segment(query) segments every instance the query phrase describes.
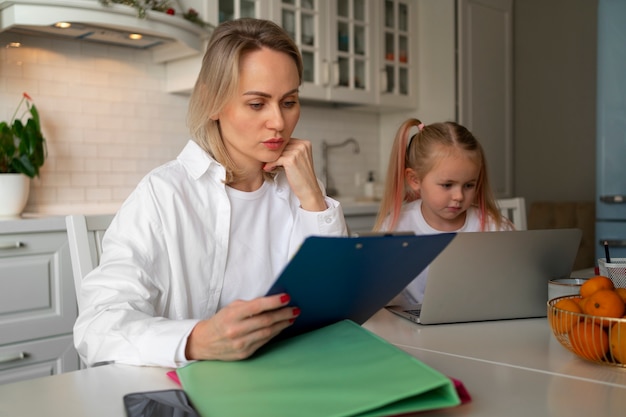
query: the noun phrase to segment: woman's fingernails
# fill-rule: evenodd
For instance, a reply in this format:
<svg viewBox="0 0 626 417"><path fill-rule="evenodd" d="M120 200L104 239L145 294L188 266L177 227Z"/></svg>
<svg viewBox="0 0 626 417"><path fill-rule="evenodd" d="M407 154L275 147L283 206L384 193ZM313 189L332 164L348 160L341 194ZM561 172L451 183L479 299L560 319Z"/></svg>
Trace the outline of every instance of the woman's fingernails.
<svg viewBox="0 0 626 417"><path fill-rule="evenodd" d="M280 298L281 303L286 303L290 301L290 296L287 294L282 294Z"/></svg>
<svg viewBox="0 0 626 417"><path fill-rule="evenodd" d="M301 309L297 307L294 307L292 310L293 317L294 316L299 316L301 311Z"/></svg>

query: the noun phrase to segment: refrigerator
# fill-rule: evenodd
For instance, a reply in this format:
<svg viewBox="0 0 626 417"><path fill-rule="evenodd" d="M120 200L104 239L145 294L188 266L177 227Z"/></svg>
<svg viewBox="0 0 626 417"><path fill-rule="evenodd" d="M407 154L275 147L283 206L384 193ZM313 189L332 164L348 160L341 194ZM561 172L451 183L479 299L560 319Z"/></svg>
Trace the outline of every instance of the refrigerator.
<svg viewBox="0 0 626 417"><path fill-rule="evenodd" d="M605 257L603 242L608 242L611 259L618 258L626 258L626 0L599 0L598 7L597 91L596 194L596 258Z"/></svg>

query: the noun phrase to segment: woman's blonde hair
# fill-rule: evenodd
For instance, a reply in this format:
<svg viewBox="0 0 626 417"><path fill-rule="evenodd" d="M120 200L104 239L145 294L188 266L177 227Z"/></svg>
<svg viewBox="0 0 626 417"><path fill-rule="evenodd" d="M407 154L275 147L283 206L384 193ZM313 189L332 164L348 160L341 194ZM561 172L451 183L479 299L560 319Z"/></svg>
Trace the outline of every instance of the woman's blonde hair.
<svg viewBox="0 0 626 417"><path fill-rule="evenodd" d="M420 182L442 157L449 155L451 151L460 150L479 166L479 173L476 186L476 200L472 203L478 208L481 219L481 230L485 230L488 219L492 220L499 230L504 223L510 223L504 218L499 210L492 191L487 173L487 164L483 149L478 141L468 129L454 122L435 123L428 125L423 125L421 121L411 117L401 125L396 134L391 152L383 197L375 225L374 230L379 231L385 223L387 230L394 230L397 224L403 203L413 201L421 197L408 186L406 179L406 169L410 168L414 170ZM418 130L411 138L409 134L414 129ZM445 151L441 152L442 146Z"/></svg>
<svg viewBox="0 0 626 417"><path fill-rule="evenodd" d="M236 92L239 82L239 64L245 54L265 48L284 53L292 57L297 68L300 84L302 80L303 67L302 59L298 48L285 30L273 22L266 20L250 18L243 18L221 23L214 31L209 41L202 63L201 69L190 98L187 121L191 137L208 153L225 167L227 184L236 180L240 172L227 151L222 138L218 121L210 117L222 111L227 102Z"/></svg>

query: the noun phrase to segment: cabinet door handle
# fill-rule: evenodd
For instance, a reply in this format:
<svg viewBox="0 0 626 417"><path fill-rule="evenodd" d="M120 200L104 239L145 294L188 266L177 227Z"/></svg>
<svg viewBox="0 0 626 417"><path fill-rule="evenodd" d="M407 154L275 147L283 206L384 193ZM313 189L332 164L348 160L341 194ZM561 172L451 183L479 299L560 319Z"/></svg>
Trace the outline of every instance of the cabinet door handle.
<svg viewBox="0 0 626 417"><path fill-rule="evenodd" d="M332 72L333 78L333 87L339 86L340 75L339 73L340 69L338 61L335 61L333 64L333 74Z"/></svg>
<svg viewBox="0 0 626 417"><path fill-rule="evenodd" d="M604 203L613 204L621 204L626 203L626 196L622 195L605 195L599 197L600 201Z"/></svg>
<svg viewBox="0 0 626 417"><path fill-rule="evenodd" d="M0 364L15 361L21 360L25 359L28 355L27 353L23 352L14 352L16 353L0 354Z"/></svg>
<svg viewBox="0 0 626 417"><path fill-rule="evenodd" d="M322 85L324 86L328 86L330 79L330 70L329 66L328 61L324 60L322 68L322 75L321 73L322 81Z"/></svg>
<svg viewBox="0 0 626 417"><path fill-rule="evenodd" d="M387 93L388 86L388 82L387 71L384 69L382 69L381 72L381 85L380 92L384 94L385 93Z"/></svg>
<svg viewBox="0 0 626 417"><path fill-rule="evenodd" d="M20 248L26 246L23 242L17 241L14 242L0 243L0 250L6 250Z"/></svg>

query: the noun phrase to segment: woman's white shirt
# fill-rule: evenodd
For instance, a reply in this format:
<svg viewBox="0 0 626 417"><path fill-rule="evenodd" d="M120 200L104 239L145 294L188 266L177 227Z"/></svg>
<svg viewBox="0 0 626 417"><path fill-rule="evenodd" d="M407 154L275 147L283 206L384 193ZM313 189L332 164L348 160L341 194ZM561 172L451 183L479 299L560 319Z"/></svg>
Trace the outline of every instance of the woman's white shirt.
<svg viewBox="0 0 626 417"><path fill-rule="evenodd" d="M426 222L421 210L422 200L419 199L403 205L395 231L411 231L417 235L438 234L443 232L433 228ZM428 273L428 266L399 294L389 304L411 305L421 303L423 299ZM478 209L474 207L470 207L467 211L466 219L464 225L457 230L452 231L457 233L466 232L481 232L481 219ZM505 224L499 230L495 223L489 219L486 223L484 231L493 231L512 230L511 225ZM387 225L383 223L383 230L387 230Z"/></svg>
<svg viewBox="0 0 626 417"><path fill-rule="evenodd" d="M253 200L245 213L238 210L244 206L235 202L235 214L223 181L225 174L224 168L191 140L176 159L154 170L143 179L122 206L105 234L100 265L83 279L80 295L82 308L74 328L74 343L82 359L89 365L104 361L141 365L179 366L187 362L184 354L188 335L199 320L212 317L228 300L261 296L306 237L313 235L346 235L347 231L341 207L338 202L326 197L327 211L309 212L301 208L283 173L263 185L257 194L263 194L260 200ZM251 254L241 247L242 242L251 250L261 250L265 263L259 258L248 264ZM237 286L226 283L225 277L232 273L239 276ZM239 229L240 214L246 225ZM256 268L264 263L262 271Z"/></svg>

